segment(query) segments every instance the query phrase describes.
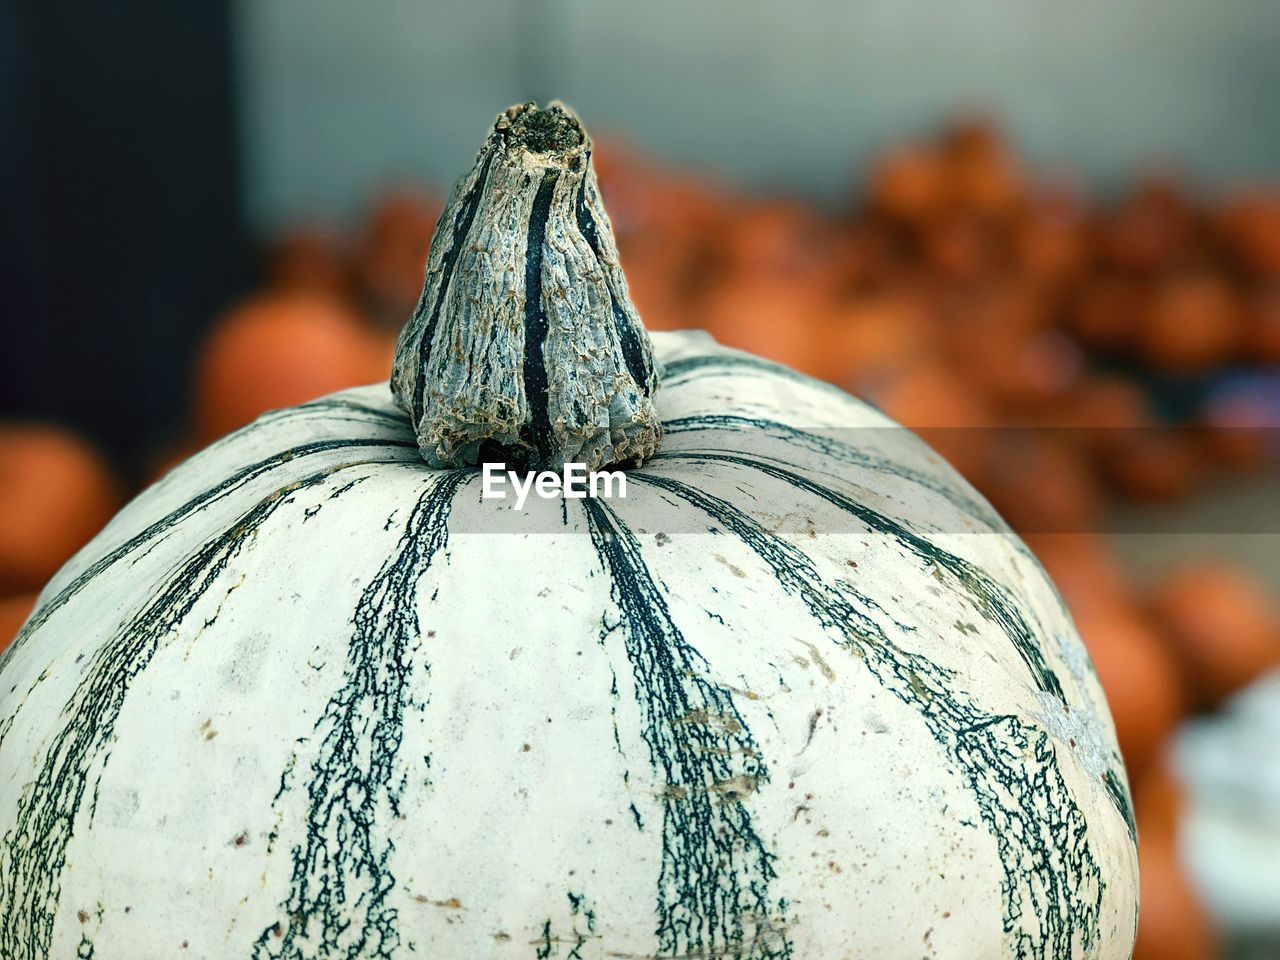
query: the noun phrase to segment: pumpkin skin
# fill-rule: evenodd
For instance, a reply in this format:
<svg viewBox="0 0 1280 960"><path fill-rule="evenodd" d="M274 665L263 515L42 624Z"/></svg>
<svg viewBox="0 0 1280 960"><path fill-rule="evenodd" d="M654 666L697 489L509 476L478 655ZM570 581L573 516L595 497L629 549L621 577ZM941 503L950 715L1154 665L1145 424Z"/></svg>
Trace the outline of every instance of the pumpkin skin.
<svg viewBox="0 0 1280 960"><path fill-rule="evenodd" d="M147 958L640 957L827 958L1128 958L1136 919L1136 856L1127 787L1104 698L1066 612L1042 569L977 494L914 436L842 391L690 333L652 335L666 377L655 401L667 439L649 464L629 472L626 499L483 500L478 469L430 469L384 384L270 414L190 459L132 502L52 580L0 670L0 955L15 960L85 956Z"/></svg>

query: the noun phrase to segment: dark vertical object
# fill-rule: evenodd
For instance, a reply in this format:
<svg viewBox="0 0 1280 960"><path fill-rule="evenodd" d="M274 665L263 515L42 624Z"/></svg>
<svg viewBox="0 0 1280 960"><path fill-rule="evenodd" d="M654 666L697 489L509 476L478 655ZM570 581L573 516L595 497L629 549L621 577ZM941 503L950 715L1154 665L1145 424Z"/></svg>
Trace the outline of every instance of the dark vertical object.
<svg viewBox="0 0 1280 960"><path fill-rule="evenodd" d="M230 4L175 4L161 0L122 0L112 3L12 1L0 6L0 179L3 202L0 237L0 414L57 418L81 427L126 465L182 423L193 351L199 335L217 310L247 285L249 261L240 211L233 98Z"/></svg>

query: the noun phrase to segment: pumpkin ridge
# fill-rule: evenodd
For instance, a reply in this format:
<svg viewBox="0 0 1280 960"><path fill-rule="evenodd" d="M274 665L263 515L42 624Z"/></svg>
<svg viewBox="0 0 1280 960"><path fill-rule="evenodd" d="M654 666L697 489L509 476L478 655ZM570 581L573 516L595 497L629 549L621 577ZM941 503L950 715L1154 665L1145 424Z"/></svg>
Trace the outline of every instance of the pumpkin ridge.
<svg viewBox="0 0 1280 960"><path fill-rule="evenodd" d="M796 473L747 457L728 454L706 454L672 451L659 454L660 459L680 459L728 462L758 470L807 491L860 518L878 532L889 534L927 563L938 563L950 572L970 595L970 600L982 616L1000 626L1028 668L1038 690L1067 707L1065 691L1045 660L1026 623L1007 601L1002 587L972 564L953 554L939 548L886 517ZM1131 803L1122 787L1122 778L1113 771L1107 775L1106 791L1113 805L1128 826L1131 835L1136 835Z"/></svg>
<svg viewBox="0 0 1280 960"><path fill-rule="evenodd" d="M703 678L693 667L707 663L674 623L661 589L646 567L637 538L603 501L586 499L584 506L594 547L612 582L612 595L621 615L618 626L602 628L602 643L614 629L622 631L637 698L645 723L642 733L655 774L662 778L662 852L656 913L659 956L733 956L745 960L784 960L793 954L786 936L786 901L771 901L768 884L775 878L774 855L755 831L745 799L770 776L754 739L728 691Z"/></svg>
<svg viewBox="0 0 1280 960"><path fill-rule="evenodd" d="M278 424L306 418L332 411L357 415L347 417L333 416L326 418L327 422L345 421L370 426L394 426L400 428L407 426L407 421L402 412L385 410L358 403L345 396L362 388L354 388L293 406L268 411L246 424L219 438L212 446L216 446L249 436L266 426Z"/></svg>
<svg viewBox="0 0 1280 960"><path fill-rule="evenodd" d="M9 960L44 960L49 956L67 849L94 765L107 763L114 727L133 681L146 667L170 631L179 625L210 586L262 525L298 491L322 483L340 471L380 461L360 460L332 466L277 489L261 499L226 530L202 544L159 589L154 599L130 620L122 623L91 659L85 674L62 711L67 720L55 734L35 778L23 788L14 822L0 846L0 914L7 920L0 928L0 955Z"/></svg>
<svg viewBox="0 0 1280 960"><path fill-rule="evenodd" d="M301 457L340 449L364 447L390 447L416 449L415 442L388 439L336 438L299 444L263 458L240 469L211 488L192 498L113 549L92 564L51 597L42 602L7 650L0 657L0 670L25 642L26 638L90 582L106 570L144 544L153 540L192 514L202 510L252 480ZM12 719L11 715L0 726L0 746Z"/></svg>
<svg viewBox="0 0 1280 960"><path fill-rule="evenodd" d="M771 532L740 508L678 480L641 471L632 478L680 497L720 523L770 567L783 590L802 599L816 621L844 647L851 647L881 686L902 702L917 709L924 725L965 779L996 845L1003 872L1004 930L1021 942L1019 955L1045 960L1071 955L1071 940L1077 931L1086 946L1098 937L1102 874L1084 836L1083 817L1063 779L1046 734L1011 715L990 715L953 688L954 673L920 654L900 649L874 620L824 582L806 553ZM1072 904L1065 916L1037 914L1038 889L1047 892L1046 902ZM1029 771L1021 769L1019 759L1026 750L1034 750L1039 765ZM1034 939L1025 928L1024 909L1041 925ZM1042 809L1065 811L1059 820L1043 824Z"/></svg>
<svg viewBox="0 0 1280 960"><path fill-rule="evenodd" d="M448 521L454 496L476 475L470 471L456 471L439 476L417 500L394 553L364 589L352 618L354 629L343 686L332 695L313 728L317 733L327 728L311 766L305 839L292 850L293 866L290 895L279 907L279 919L267 926L254 944L254 960L307 957L342 952L363 958L391 958L400 943L396 908L386 902L396 880L388 867L396 846L390 837L374 837L379 802L385 802L393 822L398 817L401 785L394 778L412 672L409 644L420 635L417 586L448 542ZM282 788L277 800L289 792Z"/></svg>
<svg viewBox="0 0 1280 960"><path fill-rule="evenodd" d="M340 393L308 402L292 409L296 411L311 412L335 411L361 415L348 418L335 417L330 419L347 419L351 422L360 423L377 423L412 433L409 423L404 413L398 409L388 410L359 403Z"/></svg>
<svg viewBox="0 0 1280 960"><path fill-rule="evenodd" d="M697 414L664 421L664 433L669 436L708 430L722 430L749 435L752 430L782 434L781 439L790 444L876 472L892 474L943 497L954 506L986 524L994 532L1009 533L1007 525L992 508L951 485L937 482L922 472L883 457L873 457L849 443L796 427L778 420L730 414ZM1030 553L1024 546L1016 543L1019 552Z"/></svg>
<svg viewBox="0 0 1280 960"><path fill-rule="evenodd" d="M1001 626L1013 647L1025 664L1037 689L1065 704L1065 694L1057 677L1046 661L1029 627L1008 601L1005 589L971 563L956 555L939 547L888 517L802 475L757 458L733 453L670 451L657 455L661 460L684 460L728 463L763 472L820 498L856 517L874 531L891 536L927 564L935 564L953 575L966 590L979 614Z"/></svg>
<svg viewBox="0 0 1280 960"><path fill-rule="evenodd" d="M774 375L828 394L848 403L855 399L833 384L815 379L776 362L744 353L723 353L695 355L664 363L664 383L673 385L677 381L688 381L700 375L714 375L721 367L725 372L743 368L757 373Z"/></svg>

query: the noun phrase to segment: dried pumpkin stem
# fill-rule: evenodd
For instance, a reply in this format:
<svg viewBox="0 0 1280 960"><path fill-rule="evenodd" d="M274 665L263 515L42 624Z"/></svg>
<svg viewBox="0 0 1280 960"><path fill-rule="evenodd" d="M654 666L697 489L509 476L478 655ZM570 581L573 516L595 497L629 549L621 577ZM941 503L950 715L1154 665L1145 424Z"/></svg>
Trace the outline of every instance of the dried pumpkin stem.
<svg viewBox="0 0 1280 960"><path fill-rule="evenodd" d="M497 461L533 469L558 469L565 463L585 463L589 469L643 463L661 443L661 425L652 402L658 379L649 338L631 302L591 162L591 142L574 114L555 102L543 110L531 103L513 107L499 116L471 171L456 185L433 236L421 300L398 340L391 385L396 401L411 417L423 458L433 467L460 466Z"/></svg>

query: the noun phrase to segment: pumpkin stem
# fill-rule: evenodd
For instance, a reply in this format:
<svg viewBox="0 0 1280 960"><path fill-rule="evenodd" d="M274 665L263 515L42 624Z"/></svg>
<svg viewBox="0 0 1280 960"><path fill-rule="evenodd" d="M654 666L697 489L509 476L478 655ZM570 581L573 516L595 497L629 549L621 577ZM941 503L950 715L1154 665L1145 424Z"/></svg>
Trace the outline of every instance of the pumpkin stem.
<svg viewBox="0 0 1280 960"><path fill-rule="evenodd" d="M603 208L591 159L591 141L573 112L554 102L542 110L533 103L515 106L500 114L471 171L457 183L435 229L420 303L398 339L391 384L396 402L410 415L424 460L434 467L455 467L497 461L529 469L558 469L567 463L583 463L589 469L641 463L657 449L663 431L652 400L659 381L649 338L629 298L609 220Z"/></svg>

